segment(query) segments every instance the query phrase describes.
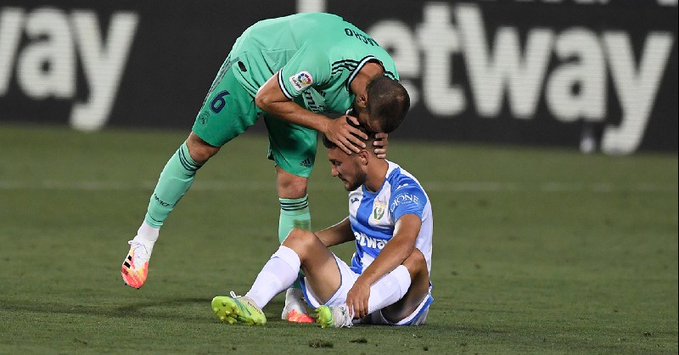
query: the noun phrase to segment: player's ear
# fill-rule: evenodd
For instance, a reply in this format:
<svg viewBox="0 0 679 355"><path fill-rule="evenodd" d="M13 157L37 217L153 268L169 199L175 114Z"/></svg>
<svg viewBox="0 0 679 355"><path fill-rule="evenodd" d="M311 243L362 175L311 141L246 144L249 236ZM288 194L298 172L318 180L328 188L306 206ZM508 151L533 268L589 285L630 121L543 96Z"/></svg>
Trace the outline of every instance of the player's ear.
<svg viewBox="0 0 679 355"><path fill-rule="evenodd" d="M361 165L367 165L369 161L369 154L370 154L365 148L358 153L358 156L360 160Z"/></svg>
<svg viewBox="0 0 679 355"><path fill-rule="evenodd" d="M355 103L357 107L360 111L363 111L367 109L368 103L368 95L366 90L362 93L357 95L355 99Z"/></svg>

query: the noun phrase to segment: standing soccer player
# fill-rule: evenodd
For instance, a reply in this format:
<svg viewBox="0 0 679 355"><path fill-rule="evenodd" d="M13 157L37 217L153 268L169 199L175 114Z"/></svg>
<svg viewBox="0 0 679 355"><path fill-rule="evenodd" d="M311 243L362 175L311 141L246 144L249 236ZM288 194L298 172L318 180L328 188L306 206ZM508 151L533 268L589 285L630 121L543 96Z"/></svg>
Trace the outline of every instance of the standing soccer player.
<svg viewBox="0 0 679 355"><path fill-rule="evenodd" d="M420 325L425 323L432 302L430 276L432 251L433 219L429 198L417 179L395 163L376 157L374 153L363 149L360 153L347 154L330 141L324 139L332 169L332 175L340 179L349 192L349 216L337 224L316 233L295 229L264 266L246 296L216 296L212 302L212 309L222 322L261 325L267 323L262 309L275 295L284 290L296 280L301 269L305 274L304 283L307 302L318 311L318 323L323 327L349 327L357 320L366 323L396 325ZM350 266L329 251L329 246L355 241L356 249Z"/></svg>
<svg viewBox="0 0 679 355"><path fill-rule="evenodd" d="M164 167L152 195L144 220L130 244L130 250L122 265L122 277L127 285L139 289L146 282L150 257L161 227L168 216L193 183L196 172L229 141L241 134L261 117L265 120L269 137L269 158L274 161L277 174L277 190L280 204L279 241L283 242L294 227L310 229L311 221L307 195L308 180L314 165L318 132L323 133L331 141L347 153L365 148L361 139L368 138L351 124L362 124L374 131L388 133L397 128L407 112L407 92L397 81L398 75L393 61L389 54L364 32L336 15L318 13L314 14L299 14L261 21L247 29L236 41L230 53L220 69L198 113L190 135ZM300 292L289 292L282 317L291 321L310 322L299 302ZM353 107L356 117L347 115L332 120L324 112L344 112ZM384 158L386 154L386 141L375 143L375 151Z"/></svg>

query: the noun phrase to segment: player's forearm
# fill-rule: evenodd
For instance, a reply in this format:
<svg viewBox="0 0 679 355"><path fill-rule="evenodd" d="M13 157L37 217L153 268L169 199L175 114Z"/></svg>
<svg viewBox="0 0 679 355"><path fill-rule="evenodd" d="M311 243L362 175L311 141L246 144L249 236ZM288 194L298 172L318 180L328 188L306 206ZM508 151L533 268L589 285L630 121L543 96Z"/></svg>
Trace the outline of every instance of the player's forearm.
<svg viewBox="0 0 679 355"><path fill-rule="evenodd" d="M416 215L412 214L408 214L403 216L395 223L394 236L386 245L379 255L358 279L362 278L371 285L403 263L412 253L416 245L416 241L421 227L421 219Z"/></svg>
<svg viewBox="0 0 679 355"><path fill-rule="evenodd" d="M318 232L315 232L317 236L326 247L330 247L336 245L355 240L350 224L348 217L340 222L332 226Z"/></svg>
<svg viewBox="0 0 679 355"><path fill-rule="evenodd" d="M278 82L279 73L276 73L262 86L259 89L255 97L255 104L262 110L287 122L299 125L325 133L330 120L328 117L307 110L290 100L290 98L284 94Z"/></svg>
<svg viewBox="0 0 679 355"><path fill-rule="evenodd" d="M368 285L372 285L379 280L385 275L393 270L404 262L412 253L415 247L415 242L404 238L402 239L394 238L388 243L379 255L367 269L363 272L359 278Z"/></svg>
<svg viewBox="0 0 679 355"><path fill-rule="evenodd" d="M303 108L292 101L268 101L258 100L257 105L266 112L277 117L278 118L290 123L300 125L317 131L323 133L327 132L327 127L329 120L331 119L323 115L317 114Z"/></svg>

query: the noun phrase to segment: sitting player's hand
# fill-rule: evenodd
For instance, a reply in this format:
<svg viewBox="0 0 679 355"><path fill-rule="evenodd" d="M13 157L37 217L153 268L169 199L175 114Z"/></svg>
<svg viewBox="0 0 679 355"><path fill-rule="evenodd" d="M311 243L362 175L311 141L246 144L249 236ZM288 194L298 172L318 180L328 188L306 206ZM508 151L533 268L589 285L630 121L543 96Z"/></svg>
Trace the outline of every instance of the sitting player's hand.
<svg viewBox="0 0 679 355"><path fill-rule="evenodd" d="M364 317L368 315L368 308L370 293L370 285L364 284L359 278L353 286L348 293L346 302L348 307L354 314L354 318L359 319Z"/></svg>
<svg viewBox="0 0 679 355"><path fill-rule="evenodd" d="M374 143L373 141L374 152L378 158L383 159L387 159L388 137L388 133L376 133Z"/></svg>
<svg viewBox="0 0 679 355"><path fill-rule="evenodd" d="M323 132L328 139L335 144L347 154L358 153L366 146L362 140L368 139L367 135L355 127L359 125L359 123L356 117L345 115L333 120L328 123L324 132ZM352 126L351 121L355 126Z"/></svg>

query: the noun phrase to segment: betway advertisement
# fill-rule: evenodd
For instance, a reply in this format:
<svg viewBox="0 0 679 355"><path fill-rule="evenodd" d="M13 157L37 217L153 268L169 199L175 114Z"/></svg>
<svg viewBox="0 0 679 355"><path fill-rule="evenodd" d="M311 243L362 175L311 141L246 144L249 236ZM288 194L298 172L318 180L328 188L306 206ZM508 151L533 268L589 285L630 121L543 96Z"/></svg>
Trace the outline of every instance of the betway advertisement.
<svg viewBox="0 0 679 355"><path fill-rule="evenodd" d="M498 0L445 2L400 0L359 1L311 0L230 2L213 0L121 1L69 1L5 0L0 6L0 122L60 123L80 130L93 131L109 127L190 129L204 96L234 41L245 28L261 19L311 11L333 12L362 28L392 53L412 100L412 109L396 137L454 142L559 146L586 149L584 143L609 154L630 154L641 150L677 152L677 0Z"/></svg>

